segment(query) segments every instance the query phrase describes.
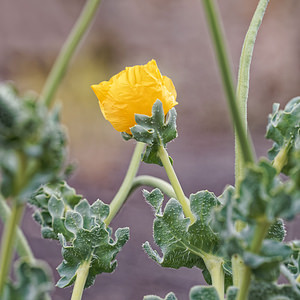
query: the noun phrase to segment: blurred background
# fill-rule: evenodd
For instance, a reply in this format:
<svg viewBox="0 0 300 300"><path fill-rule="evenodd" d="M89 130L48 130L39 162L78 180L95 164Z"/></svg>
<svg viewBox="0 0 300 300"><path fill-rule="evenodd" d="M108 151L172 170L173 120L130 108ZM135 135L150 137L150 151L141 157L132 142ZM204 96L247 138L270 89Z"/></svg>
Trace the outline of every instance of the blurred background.
<svg viewBox="0 0 300 300"><path fill-rule="evenodd" d="M109 123L104 120L90 85L107 79L127 66L146 63L153 58L157 60L161 73L171 78L178 92L178 127L179 137L167 147L186 195L205 189L212 191L219 195L227 184L234 184L234 139L220 80L200 1L168 0L103 0L95 21L89 33L84 40L57 94L57 103L61 103L63 110L63 122L68 130L70 146L70 161L77 164L76 172L68 183L91 202L99 198L107 203L111 201L123 179L134 147L134 141L125 142ZM22 92L33 90L39 93L53 62L85 2L81 0L48 1L32 0L0 0L0 80L13 80ZM257 39L252 67L248 110L249 124L257 155L264 156L272 144L264 139L267 116L271 111L273 101L285 105L292 97L300 95L300 4L299 0L271 0ZM130 198L120 213L111 224L113 228L129 226L131 230L131 238L118 257L119 268L112 274L103 274L97 277L95 285L84 293L83 299L130 300L140 300L144 295L153 293L162 297L173 290L181 300L188 299L189 288L203 282L201 271L194 269L163 269L150 260L143 251L141 244L148 240L153 244L152 231L153 213L138 190ZM219 3L232 60L233 72L237 74L240 53L244 37L258 1L246 1L226 0ZM56 281L58 277L55 269L61 261L60 247L56 241L41 240L39 227L30 216L32 212L28 209L23 220L23 227L37 258L46 259L51 266ZM142 164L139 173L155 175L167 179L161 167ZM53 294L53 300L70 299L72 288L62 290L56 289ZM290 224L287 239L300 238L297 228L297 220Z"/></svg>

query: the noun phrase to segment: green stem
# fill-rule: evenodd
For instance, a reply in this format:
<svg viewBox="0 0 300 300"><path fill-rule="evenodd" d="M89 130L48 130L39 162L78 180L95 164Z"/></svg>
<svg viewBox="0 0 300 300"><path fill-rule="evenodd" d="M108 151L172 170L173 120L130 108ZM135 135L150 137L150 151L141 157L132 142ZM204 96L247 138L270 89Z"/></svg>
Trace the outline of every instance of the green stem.
<svg viewBox="0 0 300 300"><path fill-rule="evenodd" d="M101 0L88 0L72 30L62 48L56 60L48 77L41 93L41 98L48 107L50 106L53 99L55 93L63 77L71 59L74 53L92 21L101 2Z"/></svg>
<svg viewBox="0 0 300 300"><path fill-rule="evenodd" d="M87 261L84 261L82 262L77 270L76 274L76 278L72 294L71 300L81 300L87 277L89 273L90 263L91 263L92 255L91 255Z"/></svg>
<svg viewBox="0 0 300 300"><path fill-rule="evenodd" d="M238 78L237 88L237 92L236 92L239 110L243 121L245 130L247 130L247 102L249 90L250 73L250 69L254 47L258 31L262 22L269 0L260 0L252 19L243 44L240 60ZM236 131L235 136L235 176L236 188L239 183L243 175L244 169L244 164L242 152L242 149L238 140L238 135Z"/></svg>
<svg viewBox="0 0 300 300"><path fill-rule="evenodd" d="M4 227L4 231L1 244L0 267L0 295L2 294L3 290L10 268L12 258L14 251L13 249L17 227L22 217L24 209L24 204L18 204L15 200L12 210L11 215Z"/></svg>
<svg viewBox="0 0 300 300"><path fill-rule="evenodd" d="M258 254L261 248L264 239L267 233L270 226L270 223L264 220L258 222L255 230L254 237L251 243L249 251L255 254ZM248 295L249 288L251 281L251 269L247 266L246 265L244 271L242 275L240 288L238 293L237 300L243 300L247 299Z"/></svg>
<svg viewBox="0 0 300 300"><path fill-rule="evenodd" d="M105 225L106 223L107 227L118 212L124 203L128 196L132 186L132 183L137 173L141 160L141 156L144 149L144 143L138 142L136 145L130 164L128 170L121 186L119 190L115 196L110 204L110 212L108 216L105 221Z"/></svg>
<svg viewBox="0 0 300 300"><path fill-rule="evenodd" d="M243 122L241 116L237 103L235 89L233 81L233 78L226 49L222 31L214 1L215 0L202 0L207 20L210 30L213 41L221 75L224 89L225 90L227 102L230 110L231 116L232 121L238 138L239 144L242 150L243 161L247 163L254 161L254 155L252 151L252 148L248 139L247 132Z"/></svg>
<svg viewBox="0 0 300 300"><path fill-rule="evenodd" d="M300 275L299 275L296 280L300 285Z"/></svg>
<svg viewBox="0 0 300 300"><path fill-rule="evenodd" d="M163 146L160 146L158 151L158 155L161 160L163 165L165 169L171 184L175 192L177 200L181 203L185 216L190 218L192 224L195 222L195 218L192 212L191 212L189 200L186 197L183 191L179 181L174 170L169 158L169 156L166 150Z"/></svg>
<svg viewBox="0 0 300 300"><path fill-rule="evenodd" d="M176 198L176 195L174 191L172 186L167 182L159 178L147 175L140 175L142 176L138 176L133 180L132 185L132 187L130 193L131 193L137 188L141 186L151 186L151 187L160 189L161 191L169 197L172 198Z"/></svg>
<svg viewBox="0 0 300 300"><path fill-rule="evenodd" d="M21 228L17 228L16 233L16 248L17 252L20 257L26 257L30 262L34 262L35 260L34 256L30 247L24 235L20 229ZM11 212L9 207L6 203L3 197L0 194L0 218L2 219L3 223L7 223L11 216Z"/></svg>
<svg viewBox="0 0 300 300"><path fill-rule="evenodd" d="M214 286L218 293L219 297L220 300L224 300L224 281L225 277L224 276L223 263L224 263L223 259L219 258L215 256L205 256L204 261L207 268L210 273L212 281L212 286Z"/></svg>

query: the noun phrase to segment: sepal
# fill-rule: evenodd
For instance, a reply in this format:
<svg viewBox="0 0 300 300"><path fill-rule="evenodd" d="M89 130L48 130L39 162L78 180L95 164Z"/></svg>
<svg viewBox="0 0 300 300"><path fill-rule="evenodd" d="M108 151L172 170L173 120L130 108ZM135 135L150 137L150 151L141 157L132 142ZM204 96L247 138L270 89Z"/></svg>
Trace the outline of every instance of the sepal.
<svg viewBox="0 0 300 300"><path fill-rule="evenodd" d="M133 138L139 142L147 143L147 146L142 158L144 162L162 165L161 161L157 154L159 147L162 146L166 147L166 144L177 137L176 122L176 111L173 107L169 112L166 119L163 109L162 102L158 99L154 104L152 108L152 115L151 117L144 115L136 114L135 118L137 125L131 128ZM128 139L128 134L127 136L123 138Z"/></svg>

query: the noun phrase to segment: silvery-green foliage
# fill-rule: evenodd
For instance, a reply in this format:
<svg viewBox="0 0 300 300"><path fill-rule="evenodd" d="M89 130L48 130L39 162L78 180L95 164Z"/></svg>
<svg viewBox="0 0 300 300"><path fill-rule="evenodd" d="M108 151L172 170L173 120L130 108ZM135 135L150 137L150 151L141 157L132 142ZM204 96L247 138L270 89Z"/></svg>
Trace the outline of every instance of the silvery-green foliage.
<svg viewBox="0 0 300 300"><path fill-rule="evenodd" d="M190 300L219 300L219 297L217 292L215 288L214 287L200 286L195 286L190 290L189 297ZM177 299L174 293L170 292L165 298L161 298L157 296L152 295L146 296L142 299L145 300L177 300Z"/></svg>
<svg viewBox="0 0 300 300"><path fill-rule="evenodd" d="M15 263L15 275L16 279L14 283L10 281L5 286L2 300L45 300L49 299L48 292L52 291L53 286L51 277L50 272L48 268L43 262L37 261L30 263L25 260L21 260Z"/></svg>
<svg viewBox="0 0 300 300"><path fill-rule="evenodd" d="M203 259L210 255L218 256L221 260L221 246L219 237L210 226L212 210L220 204L217 198L214 194L207 191L203 191L190 195L190 204L191 210L196 218L196 222L190 225L190 219L184 217L182 207L178 201L174 199L170 199L167 203L164 209L162 209L163 195L159 189L155 189L151 192L144 191L144 196L146 200L153 208L155 212L155 217L153 231L155 243L160 247L163 255L162 258L150 245L147 241L143 246L147 254L151 258L164 267L176 268L185 267L191 268L195 266L203 270L204 277L209 282L211 281L209 273L207 270ZM226 283L230 284L231 281L230 268L225 258L223 266L226 276Z"/></svg>
<svg viewBox="0 0 300 300"><path fill-rule="evenodd" d="M177 299L174 293L171 292L167 294L165 298L163 298L156 296L152 295L144 296L143 300L177 300Z"/></svg>
<svg viewBox="0 0 300 300"><path fill-rule="evenodd" d="M285 261L285 264L294 279L296 279L299 275L300 277L300 240L295 240L290 243L292 254L289 259Z"/></svg>
<svg viewBox="0 0 300 300"><path fill-rule="evenodd" d="M2 178L1 187L1 192L5 197L14 196L18 196L18 201L27 201L31 193L40 185L48 182L53 181L62 176L66 157L66 136L65 131L59 121L59 111L55 110L51 112L39 101L37 101L37 97L32 95L21 97L16 90L11 84L0 84L0 165Z"/></svg>
<svg viewBox="0 0 300 300"><path fill-rule="evenodd" d="M278 285L274 283L262 281L252 281L250 286L248 298L250 300L296 300L300 299L300 294L290 285ZM227 300L236 300L238 292L237 288L231 286L227 291Z"/></svg>
<svg viewBox="0 0 300 300"><path fill-rule="evenodd" d="M118 253L129 238L129 228L120 228L116 230L114 237L112 235L112 231L106 227L104 221L107 217L109 212L109 206L98 200L91 205L84 198L71 210L67 211L64 222L66 229L73 234L73 238L67 240L63 233L58 235L62 248L63 261L57 269L61 277L56 286L63 287L71 285L76 280L76 273L81 264L90 260L90 265L85 287L91 286L94 282L96 275L104 272L109 273L113 272L117 265L115 258Z"/></svg>
<svg viewBox="0 0 300 300"><path fill-rule="evenodd" d="M152 108L152 116L150 117L145 115L137 114L136 113L135 118L137 125L131 128L132 135L134 139L140 142L147 144L147 146L142 158L144 162L162 165L161 161L157 154L158 150L161 145L165 147L167 143L171 141L177 137L176 120L176 111L174 107L169 111L167 119L166 118L163 109L162 102L158 99L154 104ZM127 138L128 136L124 137Z"/></svg>
<svg viewBox="0 0 300 300"><path fill-rule="evenodd" d="M287 151L288 156L287 163L283 169L283 173L287 174L294 168L297 163L299 169L299 160L294 158L295 153L300 151L300 97L296 97L289 101L283 110L279 109L280 105L276 102L273 106L273 112L269 116L269 120L267 128L267 132L266 137L274 141L273 147L269 152L269 156L272 161L281 149L287 148L288 152Z"/></svg>
<svg viewBox="0 0 300 300"><path fill-rule="evenodd" d="M200 286L194 286L190 291L190 300L219 300L219 297L217 292L215 288L214 287Z"/></svg>
<svg viewBox="0 0 300 300"><path fill-rule="evenodd" d="M64 180L55 184L48 184L41 187L30 197L29 203L35 207L35 211L33 215L34 219L41 225L41 231L43 238L58 239L58 234L61 233L68 240L73 237L72 232L69 232L65 226L65 216L66 212L70 209L74 209L75 205L78 204L82 197L81 195L77 195L75 190L68 185Z"/></svg>

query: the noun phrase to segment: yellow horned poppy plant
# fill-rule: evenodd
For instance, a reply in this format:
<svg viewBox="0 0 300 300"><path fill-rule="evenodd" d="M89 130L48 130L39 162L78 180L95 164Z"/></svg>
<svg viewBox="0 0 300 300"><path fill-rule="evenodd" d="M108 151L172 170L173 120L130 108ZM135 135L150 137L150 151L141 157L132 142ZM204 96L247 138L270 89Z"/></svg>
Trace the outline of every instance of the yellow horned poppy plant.
<svg viewBox="0 0 300 300"><path fill-rule="evenodd" d="M151 115L151 110L154 103L158 99L162 102L165 115L173 107L177 104L176 99L177 94L171 79L165 76L162 76L158 68L155 60L152 60L145 65L140 65L129 67L114 76L108 81L104 81L96 85L92 85L92 88L98 98L100 107L105 119L107 119L117 131L131 133L130 128L136 124L134 115L137 114Z"/></svg>

